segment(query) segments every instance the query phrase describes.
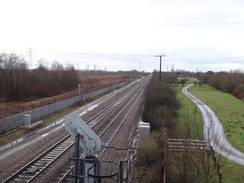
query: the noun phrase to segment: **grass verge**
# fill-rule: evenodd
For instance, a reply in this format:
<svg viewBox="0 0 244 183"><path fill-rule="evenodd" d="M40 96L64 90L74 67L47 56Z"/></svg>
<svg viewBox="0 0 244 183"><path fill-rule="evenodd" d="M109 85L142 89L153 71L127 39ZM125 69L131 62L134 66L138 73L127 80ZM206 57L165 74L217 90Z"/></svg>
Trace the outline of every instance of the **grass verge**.
<svg viewBox="0 0 244 183"><path fill-rule="evenodd" d="M192 86L189 91L192 94L198 98L211 107L213 111L215 111L219 119L223 125L227 136L232 144L236 146L239 150L244 151L244 140L243 136L244 124L244 102L235 98L232 95L221 92L213 88L206 85L202 85L201 87L197 86ZM196 134L203 133L203 129L200 124L204 124L201 117L194 117L193 112L196 106L192 101L181 92L182 87L176 87L180 101L182 106L179 111L179 119L180 125L185 126L186 121L193 120L195 118L196 122L192 122L193 128L197 128L202 129ZM236 183L243 182L244 178L243 171L244 173L244 167L238 164L228 160L222 158L220 164L221 162L221 171L223 174L223 183ZM184 136L180 134L187 133L181 128L178 129L178 135ZM194 81L195 80L188 80L188 84ZM197 107L197 113L200 113L199 109ZM194 134L192 138L197 138Z"/></svg>
<svg viewBox="0 0 244 183"><path fill-rule="evenodd" d="M176 131L177 131L177 136L180 138L199 139L203 139L203 122L200 110L196 106L192 101L181 92L181 87L176 87L176 88L178 92L177 96L180 101L181 105L181 107L178 111L179 116L178 121L180 123L178 123Z"/></svg>
<svg viewBox="0 0 244 183"><path fill-rule="evenodd" d="M223 183L243 183L244 181L244 173L243 175L244 170L244 166L240 165L236 163L222 158L220 163L221 167L220 169L223 175Z"/></svg>
<svg viewBox="0 0 244 183"><path fill-rule="evenodd" d="M192 94L201 100L207 105L215 112L218 117L224 128L225 133L228 138L228 139L235 147L243 152L244 152L244 137L243 139L244 133L244 102L238 99L231 95L217 90L209 86L205 85L201 87L196 87L192 86L189 91Z"/></svg>
<svg viewBox="0 0 244 183"><path fill-rule="evenodd" d="M174 89L175 88L177 92L177 98L180 102L181 106L179 110L177 111L179 115L177 128L176 131L178 138L198 139L202 139L204 138L203 133L203 121L202 116L200 111L197 107L192 100L185 96L182 92L183 86L182 88L180 83L179 85L175 85ZM185 84L190 84L196 81L195 79L191 78L187 78L187 83ZM183 78L178 78L178 82L179 81Z"/></svg>

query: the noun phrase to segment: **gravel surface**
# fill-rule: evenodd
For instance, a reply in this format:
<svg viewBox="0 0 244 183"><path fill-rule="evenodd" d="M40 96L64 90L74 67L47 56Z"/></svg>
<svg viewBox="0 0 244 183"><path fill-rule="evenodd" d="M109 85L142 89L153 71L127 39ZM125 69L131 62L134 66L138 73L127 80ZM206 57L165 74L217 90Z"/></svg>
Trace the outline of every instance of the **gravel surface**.
<svg viewBox="0 0 244 183"><path fill-rule="evenodd" d="M24 165L41 153L47 149L62 138L67 135L67 132L64 130L63 123L56 124L49 128L46 128L37 132L33 132L29 134L25 137L23 137L23 141L5 149L2 147L0 147L0 181L4 180L19 169ZM120 95L117 90L105 96L101 97L94 101L78 109L78 113L83 114L82 116L83 120L88 119L102 109L106 107L109 103L117 98L128 89L128 86L120 90ZM46 174L47 180L41 179L40 182L52 182L53 176L58 172L50 171L53 168L50 168L48 173ZM67 164L67 160L65 161L60 161L56 167L61 167ZM134 125L139 121L134 119L130 120ZM125 131L130 132L131 127L127 127ZM121 139L125 139L125 136L118 138ZM67 153L67 157L69 157L71 153ZM142 105L138 104L139 108ZM134 115L138 117L138 114Z"/></svg>
<svg viewBox="0 0 244 183"><path fill-rule="evenodd" d="M101 158L104 160L114 161L114 162L118 163L121 161L126 161L130 159L133 154L128 153L128 150L131 150L130 142L131 140L133 141L134 136L137 135L137 130L138 122L140 121L140 117L143 109L144 99L143 95L140 96L140 97L133 108L123 124L113 140L109 146L111 146L118 149L108 148L107 149L105 153L105 155ZM110 175L117 172L117 165L113 165L112 163L106 163L102 162L102 175ZM109 183L116 182L112 179L105 179L101 181L104 182ZM126 170L126 167L124 165L123 170ZM130 175L132 179L133 179L133 175ZM133 161L132 163L132 168L133 166ZM125 179L125 173L123 176L124 176Z"/></svg>

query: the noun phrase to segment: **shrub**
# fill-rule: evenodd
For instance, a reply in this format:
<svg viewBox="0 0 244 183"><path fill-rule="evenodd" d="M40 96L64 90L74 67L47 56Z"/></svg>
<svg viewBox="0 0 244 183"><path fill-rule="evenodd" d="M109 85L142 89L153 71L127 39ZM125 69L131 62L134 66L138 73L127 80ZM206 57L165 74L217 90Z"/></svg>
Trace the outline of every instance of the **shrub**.
<svg viewBox="0 0 244 183"><path fill-rule="evenodd" d="M143 166L147 167L153 164L156 160L159 153L159 150L157 141L155 137L156 136L150 135L144 142L139 145L139 149L138 153L139 157L140 165Z"/></svg>

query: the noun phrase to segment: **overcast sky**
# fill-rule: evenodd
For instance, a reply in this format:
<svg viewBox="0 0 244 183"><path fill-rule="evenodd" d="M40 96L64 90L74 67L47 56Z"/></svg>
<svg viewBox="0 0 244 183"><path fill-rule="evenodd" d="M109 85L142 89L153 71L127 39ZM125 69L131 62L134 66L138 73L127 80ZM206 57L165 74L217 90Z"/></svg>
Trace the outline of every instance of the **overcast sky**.
<svg viewBox="0 0 244 183"><path fill-rule="evenodd" d="M122 70L143 69L147 71L152 71L159 68L159 58L153 56L161 54L166 54L162 64L163 70L180 69L192 71L226 71L240 69L244 72L244 0L238 0L118 0L0 0L0 20L1 24L0 35L0 52L14 53L22 55L28 61L28 51L31 47L32 55L32 67L37 67L37 60L43 59L50 65L55 59L63 64L69 63L80 69L94 69L95 64L97 69L116 70Z"/></svg>

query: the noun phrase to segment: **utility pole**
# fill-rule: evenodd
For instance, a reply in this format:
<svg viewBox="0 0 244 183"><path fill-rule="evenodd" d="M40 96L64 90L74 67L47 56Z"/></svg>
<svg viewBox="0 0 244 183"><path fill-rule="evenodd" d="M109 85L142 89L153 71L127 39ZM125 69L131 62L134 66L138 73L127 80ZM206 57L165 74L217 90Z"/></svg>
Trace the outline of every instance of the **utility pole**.
<svg viewBox="0 0 244 183"><path fill-rule="evenodd" d="M162 60L162 57L166 57L165 53L164 55L160 54L162 55L157 55L154 57L160 57L160 68L159 79L161 82L161 68L162 62L161 64Z"/></svg>

